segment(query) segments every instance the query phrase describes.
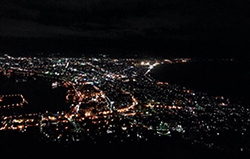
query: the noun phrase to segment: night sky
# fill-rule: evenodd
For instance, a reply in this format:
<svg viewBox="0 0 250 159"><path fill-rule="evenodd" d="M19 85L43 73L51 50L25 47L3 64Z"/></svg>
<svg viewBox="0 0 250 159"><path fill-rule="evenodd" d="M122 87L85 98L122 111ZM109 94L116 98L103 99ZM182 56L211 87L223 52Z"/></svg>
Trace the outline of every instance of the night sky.
<svg viewBox="0 0 250 159"><path fill-rule="evenodd" d="M200 56L222 57L226 52L228 57L247 57L250 50L248 31L250 27L249 12L250 3L245 0L205 0L201 1L189 0L48 0L44 1L32 0L1 0L0 5L0 39L1 45L0 51L8 53L9 51L17 53L26 52L53 52L98 53L112 53L118 55L122 53L135 53L153 56L157 55L166 56Z"/></svg>

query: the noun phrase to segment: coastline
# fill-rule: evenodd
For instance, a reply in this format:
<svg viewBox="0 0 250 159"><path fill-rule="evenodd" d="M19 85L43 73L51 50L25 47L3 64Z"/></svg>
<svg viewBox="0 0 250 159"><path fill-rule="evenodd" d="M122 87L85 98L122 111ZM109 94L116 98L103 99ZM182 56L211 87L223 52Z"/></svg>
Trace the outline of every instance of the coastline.
<svg viewBox="0 0 250 159"><path fill-rule="evenodd" d="M189 88L193 90L201 92L206 93L212 96L219 96L219 95L227 97L232 100L236 103L241 103L245 105L249 105L250 103L247 99L247 94L244 93L250 88L250 83L247 82L250 76L247 71L248 65L246 64L242 64L238 62L209 62L205 63L199 62L190 62L183 64L163 64L159 65L150 71L151 77L162 82L167 82L171 84L175 84L184 87ZM219 69L216 68L219 66Z"/></svg>

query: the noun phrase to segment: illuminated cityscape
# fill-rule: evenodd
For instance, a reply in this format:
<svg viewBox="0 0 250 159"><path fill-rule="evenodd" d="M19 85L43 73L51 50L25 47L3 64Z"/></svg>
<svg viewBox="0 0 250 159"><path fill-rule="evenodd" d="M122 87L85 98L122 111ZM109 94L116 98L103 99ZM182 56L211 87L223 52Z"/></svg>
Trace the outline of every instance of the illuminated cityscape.
<svg viewBox="0 0 250 159"><path fill-rule="evenodd" d="M250 82L250 49L248 31L250 27L249 10L250 6L247 1L239 0L226 1L162 0L50 0L43 1L28 0L0 0L0 145L0 159L19 158L97 158L103 159L120 158L152 159L223 158L242 158L250 156L250 102L249 98Z"/></svg>
<svg viewBox="0 0 250 159"><path fill-rule="evenodd" d="M43 141L68 144L76 142L107 143L107 144L149 141L156 137L160 138L163 137L184 139L192 144L198 144L213 149L224 151L248 152L250 147L249 142L243 142L249 135L250 122L249 109L237 104L231 103L229 99L222 96L209 96L205 93L198 92L173 84L156 80L149 73L155 66L164 64L169 65L173 65L177 63L185 63L193 60L188 58L158 59L115 59L102 56L86 58L44 57L13 57L6 54L0 58L0 70L6 79L12 80L16 83L27 83L31 81L35 82L39 80L45 81L50 84L52 90L62 89L65 91L64 96L61 100L65 103L66 107L60 107L56 100L53 105L44 109L32 109L33 106L29 101L24 94L0 94L0 108L1 112L0 123L0 134L13 132L24 133L31 131L39 136ZM58 111L52 108L57 104ZM233 142L236 139L237 143Z"/></svg>

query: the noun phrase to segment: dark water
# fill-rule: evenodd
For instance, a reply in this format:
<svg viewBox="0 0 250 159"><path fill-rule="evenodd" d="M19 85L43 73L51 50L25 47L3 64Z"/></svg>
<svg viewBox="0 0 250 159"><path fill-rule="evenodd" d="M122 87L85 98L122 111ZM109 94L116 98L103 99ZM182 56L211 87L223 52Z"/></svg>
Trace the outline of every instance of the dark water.
<svg viewBox="0 0 250 159"><path fill-rule="evenodd" d="M210 95L215 96L219 96L217 95L228 97L231 101L244 104L245 105L250 105L249 95L250 85L250 65L248 61L202 61L198 62L194 62L178 64L167 64L158 66L152 70L151 75L155 78L161 81L165 81L171 84L175 84L179 85L198 91L204 92Z"/></svg>
<svg viewBox="0 0 250 159"><path fill-rule="evenodd" d="M20 79L20 77L16 76L17 77L12 76L8 78L0 74L0 95L9 94L23 94L24 98L29 102L28 106L29 111L38 112L44 112L47 110L54 112L62 110L66 110L68 109L68 105L65 100L66 93L66 89L62 88L52 89L51 86L52 81L47 81L40 78L36 78L36 80L33 80L33 78L29 78L28 77L27 82L16 82L16 79Z"/></svg>

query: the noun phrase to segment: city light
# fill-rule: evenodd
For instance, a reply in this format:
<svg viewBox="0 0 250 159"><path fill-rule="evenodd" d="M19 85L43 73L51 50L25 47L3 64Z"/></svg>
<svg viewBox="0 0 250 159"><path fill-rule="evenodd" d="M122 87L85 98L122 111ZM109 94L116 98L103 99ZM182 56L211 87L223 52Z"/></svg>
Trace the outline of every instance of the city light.
<svg viewBox="0 0 250 159"><path fill-rule="evenodd" d="M239 132L238 137L244 136L250 127L250 119L248 115L250 110L236 104L230 102L226 97L220 96L215 97L199 92L166 82L158 81L151 76L151 71L157 66L162 64L171 65L178 63L186 63L192 60L188 58L168 59L149 59L142 61L138 59L80 58L42 58L12 57L0 58L1 69L1 73L8 78L15 78L15 83L22 83L33 81L43 80L47 82L51 91L56 91L60 89L65 89L65 93L62 100L67 104L67 108L63 108L59 110L52 110L53 107L60 107L56 100L52 107L48 107L46 111L41 111L32 109L32 102L26 100L31 98L25 94L4 94L0 95L0 108L1 112L0 123L0 132L16 131L22 133L26 133L33 129L37 128L43 139L49 142L72 142L90 140L96 143L100 140L110 143L116 141L122 142L135 141L147 141L155 136L161 137L163 136L172 137L177 133L182 139L201 144L211 148L223 149L223 146L216 144L217 137L223 137L225 131L231 131ZM250 149L246 145L243 150L246 151Z"/></svg>

